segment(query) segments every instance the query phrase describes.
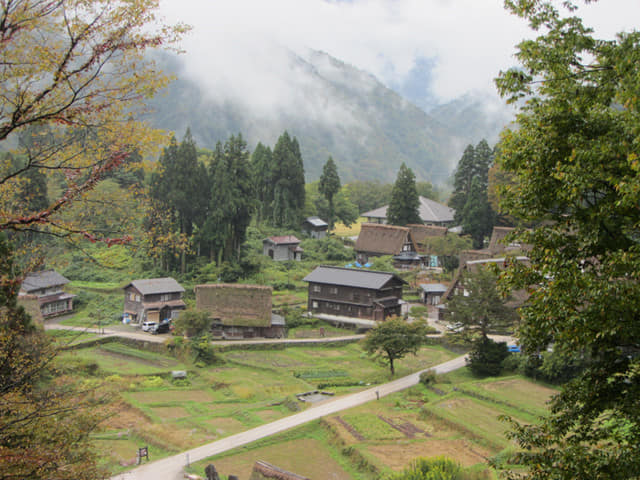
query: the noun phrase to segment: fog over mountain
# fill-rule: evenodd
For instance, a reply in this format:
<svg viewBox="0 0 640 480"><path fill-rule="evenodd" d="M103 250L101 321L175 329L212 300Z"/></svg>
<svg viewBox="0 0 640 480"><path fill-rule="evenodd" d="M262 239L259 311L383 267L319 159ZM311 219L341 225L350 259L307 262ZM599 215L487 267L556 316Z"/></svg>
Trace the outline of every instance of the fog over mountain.
<svg viewBox="0 0 640 480"><path fill-rule="evenodd" d="M430 114L385 86L372 75L345 63L325 53L308 49L301 55L285 48L274 49L272 44L268 49L269 57L238 58L236 65L239 70L266 72L258 77L233 75L226 77L222 71L208 77L202 73L207 70L204 59L197 72L191 71L181 57L162 57L160 63L164 70L174 73L178 78L168 89L166 94L154 100L153 124L173 131L179 139L189 126L199 146L211 148L233 134L242 133L252 150L258 142L272 146L284 129L298 138L304 160L307 180L317 179L328 156L334 157L344 182L357 179L378 179L392 182L402 161L413 169L418 179L441 183L448 178L466 145L487 138L492 143L509 117L504 108L493 110L480 99L469 95L442 106L432 102ZM247 62L262 61L265 65L243 65Z"/></svg>

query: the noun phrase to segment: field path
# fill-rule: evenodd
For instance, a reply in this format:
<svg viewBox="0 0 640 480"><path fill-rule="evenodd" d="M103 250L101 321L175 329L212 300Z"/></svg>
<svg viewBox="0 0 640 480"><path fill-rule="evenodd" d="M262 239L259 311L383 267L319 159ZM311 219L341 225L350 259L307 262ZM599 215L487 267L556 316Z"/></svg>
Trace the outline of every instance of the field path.
<svg viewBox="0 0 640 480"><path fill-rule="evenodd" d="M183 478L182 473L183 467L189 462L195 462L203 459L258 440L334 413L347 409L405 389L415 385L419 382L420 371L387 383L379 385L363 391L319 403L304 411L226 438L213 442L167 458L145 464L131 471L112 477L112 480L177 480ZM465 356L461 356L425 370L433 370L437 373L446 373L465 366Z"/></svg>

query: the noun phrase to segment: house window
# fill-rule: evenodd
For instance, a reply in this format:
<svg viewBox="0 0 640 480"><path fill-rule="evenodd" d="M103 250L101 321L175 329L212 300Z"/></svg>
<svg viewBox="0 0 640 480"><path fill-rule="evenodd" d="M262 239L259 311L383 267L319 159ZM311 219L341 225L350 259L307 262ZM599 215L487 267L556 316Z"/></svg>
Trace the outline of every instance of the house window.
<svg viewBox="0 0 640 480"><path fill-rule="evenodd" d="M352 294L352 298L354 301L358 301L360 300L360 296L358 292L353 292Z"/></svg>
<svg viewBox="0 0 640 480"><path fill-rule="evenodd" d="M129 295L129 300L131 301L135 301L135 294L132 292L130 292Z"/></svg>
<svg viewBox="0 0 640 480"><path fill-rule="evenodd" d="M317 285L313 285L312 290L312 292L316 293L320 293L321 291L321 286Z"/></svg>
<svg viewBox="0 0 640 480"><path fill-rule="evenodd" d="M317 309L318 307L318 302L316 301L312 301L312 307L313 309Z"/></svg>
<svg viewBox="0 0 640 480"><path fill-rule="evenodd" d="M165 293L166 294L161 294L160 299L161 302L166 302L170 300L171 294Z"/></svg>
<svg viewBox="0 0 640 480"><path fill-rule="evenodd" d="M135 300L136 302L140 302L140 295L135 295Z"/></svg>
<svg viewBox="0 0 640 480"><path fill-rule="evenodd" d="M337 295L338 291L338 288L336 287L330 287L329 292L329 293L333 295Z"/></svg>

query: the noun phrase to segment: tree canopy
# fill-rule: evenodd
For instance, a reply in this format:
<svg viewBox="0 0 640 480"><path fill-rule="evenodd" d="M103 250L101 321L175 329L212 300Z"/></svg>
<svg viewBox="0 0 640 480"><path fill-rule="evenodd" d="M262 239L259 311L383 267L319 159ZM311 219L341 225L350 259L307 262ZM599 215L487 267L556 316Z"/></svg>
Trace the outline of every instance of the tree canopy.
<svg viewBox="0 0 640 480"><path fill-rule="evenodd" d="M95 186L109 171L126 166L137 158L131 154L136 149L143 155L148 154L161 140L160 133L135 119L131 112L144 112L146 100L168 83L145 54L148 49L171 45L177 39L183 27L154 27L156 2L151 0L137 0L129 2L112 2L108 0L43 2L18 0L0 5L0 51L2 95L0 99L0 143L21 135L21 140L12 152L26 160L0 175L0 230L36 231L58 236L72 236L113 243L124 241L123 237L107 237L84 226L82 216L63 216L62 212L73 202L87 200ZM55 198L49 198L46 207L33 203L28 211L13 209L10 200L14 192L22 190L24 183L31 181L28 174L32 169L59 176L61 188Z"/></svg>
<svg viewBox="0 0 640 480"><path fill-rule="evenodd" d="M393 317L378 324L368 332L364 340L364 349L370 354L376 354L384 361L389 364L391 375L395 375L395 368L394 361L403 358L409 353L416 354L419 348L425 344L427 331L426 324L422 321L415 321L410 323L400 317Z"/></svg>
<svg viewBox="0 0 640 480"><path fill-rule="evenodd" d="M485 339L492 330L499 329L514 325L517 316L515 310L505 305L506 300L497 289L497 276L487 268L479 268L474 271L463 271L460 281L465 293L453 295L447 305L448 317L451 322L459 323L463 325L462 333L470 338L477 335Z"/></svg>
<svg viewBox="0 0 640 480"><path fill-rule="evenodd" d="M521 313L520 341L525 351L538 352L553 344L554 350L566 353L584 351L591 361L584 373L564 386L563 391L552 401L550 417L540 425L515 426L515 437L523 449L522 458L528 469L521 476L533 479L570 478L633 478L640 472L640 408L640 323L636 320L640 304L640 209L640 150L639 91L640 32L621 32L613 39L599 39L571 11L561 11L549 1L516 0L507 2L507 7L541 33L536 39L520 42L517 55L522 67L501 73L496 82L502 95L521 106L516 128L504 131L498 161L513 181L501 188L501 203L506 212L538 227L518 235L521 242L531 244L530 265L515 264L505 279L507 288L527 288L532 295ZM574 2L563 2L564 6L575 7Z"/></svg>
<svg viewBox="0 0 640 480"><path fill-rule="evenodd" d="M418 224L422 223L419 213L419 207L420 203L416 188L415 176L412 170L403 163L399 170L397 178L391 193L391 200L387 212L387 222L392 225L396 225L403 226L409 224Z"/></svg>

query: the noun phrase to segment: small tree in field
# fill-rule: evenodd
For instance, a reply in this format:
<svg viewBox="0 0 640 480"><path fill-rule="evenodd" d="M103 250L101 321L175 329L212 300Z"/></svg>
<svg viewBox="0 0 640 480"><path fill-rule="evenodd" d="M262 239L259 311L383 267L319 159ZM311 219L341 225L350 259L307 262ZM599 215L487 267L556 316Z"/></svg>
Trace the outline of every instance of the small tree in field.
<svg viewBox="0 0 640 480"><path fill-rule="evenodd" d="M364 340L364 349L371 355L375 355L381 358L389 364L391 375L395 375L394 361L402 358L411 353L415 355L420 347L425 344L427 331L426 324L421 321L410 323L399 317L391 317L390 319L380 323L368 332Z"/></svg>

